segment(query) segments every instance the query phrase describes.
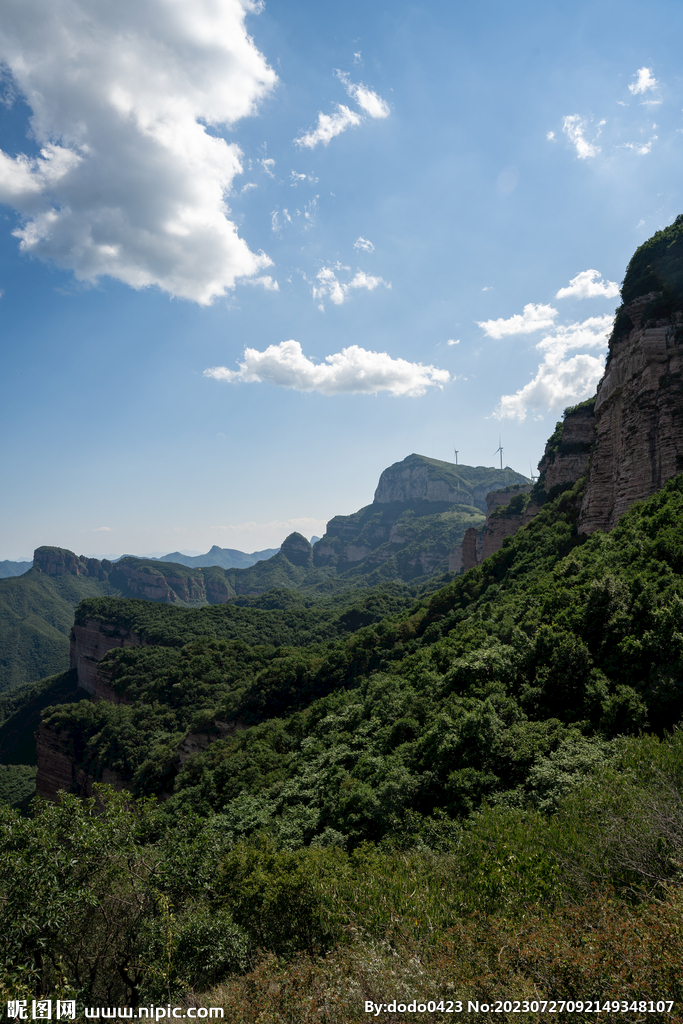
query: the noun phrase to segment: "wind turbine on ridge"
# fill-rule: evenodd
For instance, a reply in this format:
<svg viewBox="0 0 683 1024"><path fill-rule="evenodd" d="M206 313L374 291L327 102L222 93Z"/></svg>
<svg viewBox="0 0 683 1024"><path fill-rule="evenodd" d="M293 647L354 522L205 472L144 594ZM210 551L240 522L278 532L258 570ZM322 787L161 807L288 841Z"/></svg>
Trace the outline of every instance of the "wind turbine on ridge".
<svg viewBox="0 0 683 1024"><path fill-rule="evenodd" d="M501 471L503 468L503 462L502 457L503 449L500 436L499 434L499 445L498 449L493 453L496 454L500 453L500 465Z"/></svg>

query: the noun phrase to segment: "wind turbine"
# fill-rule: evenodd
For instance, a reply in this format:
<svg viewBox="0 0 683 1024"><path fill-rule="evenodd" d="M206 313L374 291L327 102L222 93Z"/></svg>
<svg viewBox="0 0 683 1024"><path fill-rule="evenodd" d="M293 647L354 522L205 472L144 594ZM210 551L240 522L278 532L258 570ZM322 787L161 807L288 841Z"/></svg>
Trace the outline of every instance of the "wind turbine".
<svg viewBox="0 0 683 1024"><path fill-rule="evenodd" d="M458 464L458 458L459 450L458 450L454 448L455 457L455 461L456 467Z"/></svg>
<svg viewBox="0 0 683 1024"><path fill-rule="evenodd" d="M500 435L499 436L499 445L498 449L493 453L496 454L500 453L500 465L501 471L503 468L503 461L502 459L503 447L502 447Z"/></svg>

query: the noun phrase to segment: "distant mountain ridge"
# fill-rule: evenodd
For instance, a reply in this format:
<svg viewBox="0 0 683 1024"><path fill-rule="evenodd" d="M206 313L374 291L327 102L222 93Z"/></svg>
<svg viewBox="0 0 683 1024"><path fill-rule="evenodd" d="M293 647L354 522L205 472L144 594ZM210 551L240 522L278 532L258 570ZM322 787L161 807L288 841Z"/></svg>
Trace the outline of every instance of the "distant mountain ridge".
<svg viewBox="0 0 683 1024"><path fill-rule="evenodd" d="M221 548L214 544L208 553L195 556L184 555L178 551L162 556L154 561L170 562L191 567L200 567L219 566L225 569L234 568L247 568L263 560L267 560L279 552L280 548L273 548L247 553L235 549Z"/></svg>
<svg viewBox="0 0 683 1024"><path fill-rule="evenodd" d="M32 561L18 561L4 560L0 562L0 579L18 576L22 575L30 569L32 565Z"/></svg>

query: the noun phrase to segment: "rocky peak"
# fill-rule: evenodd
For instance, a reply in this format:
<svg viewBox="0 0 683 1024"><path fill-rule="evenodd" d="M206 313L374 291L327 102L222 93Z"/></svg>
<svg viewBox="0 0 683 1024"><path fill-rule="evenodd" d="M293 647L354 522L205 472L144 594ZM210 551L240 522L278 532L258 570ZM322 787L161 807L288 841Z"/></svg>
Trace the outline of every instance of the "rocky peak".
<svg viewBox="0 0 683 1024"><path fill-rule="evenodd" d="M48 576L59 576L67 574L102 579L106 579L113 567L111 562L83 556L77 556L71 550L48 546L41 546L34 551L33 567Z"/></svg>
<svg viewBox="0 0 683 1024"><path fill-rule="evenodd" d="M312 548L310 542L298 532L294 532L285 539L280 549L280 553L285 556L290 563L294 565L306 568L313 566L313 557Z"/></svg>
<svg viewBox="0 0 683 1024"><path fill-rule="evenodd" d="M402 461L391 466L382 472L374 497L374 505L423 501L470 505L486 512L486 494L495 489L515 484L526 484L528 479L508 468L502 470L492 467L457 465L413 453Z"/></svg>

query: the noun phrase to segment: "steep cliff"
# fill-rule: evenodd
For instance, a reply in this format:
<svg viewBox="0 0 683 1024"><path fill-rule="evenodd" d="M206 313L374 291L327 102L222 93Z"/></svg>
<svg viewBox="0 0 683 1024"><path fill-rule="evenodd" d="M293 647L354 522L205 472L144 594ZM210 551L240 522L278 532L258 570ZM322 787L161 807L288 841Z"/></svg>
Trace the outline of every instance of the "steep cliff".
<svg viewBox="0 0 683 1024"><path fill-rule="evenodd" d="M111 675L102 669L99 663L105 654L110 650L125 647L139 646L146 643L131 630L116 624L104 623L97 619L86 618L82 621L77 617L71 632L70 641L70 669L76 671L77 685L98 699L103 699L119 704L120 698L110 686Z"/></svg>
<svg viewBox="0 0 683 1024"><path fill-rule="evenodd" d="M550 493L556 487L574 483L586 474L590 457L596 438L595 399L593 398L574 407L567 408L564 413L563 420L557 423L555 430L546 444L544 454L539 464L540 480L546 493Z"/></svg>
<svg viewBox="0 0 683 1024"><path fill-rule="evenodd" d="M637 250L628 267L622 287L623 304L617 311L604 375L598 387L595 406L596 437L578 529L589 534L597 529L610 530L629 507L660 489L665 482L683 469L683 215Z"/></svg>
<svg viewBox="0 0 683 1024"><path fill-rule="evenodd" d="M69 732L51 727L49 723L41 721L36 737L37 759L36 794L43 799L54 800L60 791L76 794L83 797L92 796L92 788L95 781L104 783L119 791L128 788L127 782L116 772L106 766L98 779L84 770L73 753L73 737Z"/></svg>

